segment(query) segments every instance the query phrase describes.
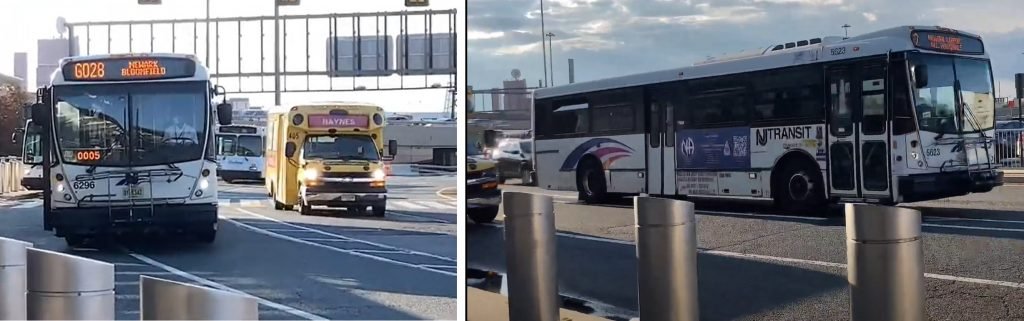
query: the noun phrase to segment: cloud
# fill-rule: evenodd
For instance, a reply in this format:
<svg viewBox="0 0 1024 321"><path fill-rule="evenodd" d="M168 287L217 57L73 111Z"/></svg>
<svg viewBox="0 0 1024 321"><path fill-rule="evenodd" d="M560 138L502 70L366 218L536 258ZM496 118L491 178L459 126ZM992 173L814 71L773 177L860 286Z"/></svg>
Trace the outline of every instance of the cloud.
<svg viewBox="0 0 1024 321"><path fill-rule="evenodd" d="M1024 70L1024 55L1020 55L1019 43L1024 43L1024 19L993 18L992 12L1004 12L1019 7L1018 0L977 0L969 2L949 0L650 0L544 0L544 31L554 33L553 46L555 84L567 83L567 58L575 59L576 81L583 81L691 65L708 57L764 48L776 43L843 34L842 24L851 24L850 36L901 25L940 25L982 34L993 58L997 79L1012 77L1010 70ZM479 88L499 87L512 68L518 68L532 86L543 76L541 45L540 8L538 0L469 0L467 10L471 34L468 46L468 70L469 84ZM1003 54L992 48L1016 50L1015 55Z"/></svg>

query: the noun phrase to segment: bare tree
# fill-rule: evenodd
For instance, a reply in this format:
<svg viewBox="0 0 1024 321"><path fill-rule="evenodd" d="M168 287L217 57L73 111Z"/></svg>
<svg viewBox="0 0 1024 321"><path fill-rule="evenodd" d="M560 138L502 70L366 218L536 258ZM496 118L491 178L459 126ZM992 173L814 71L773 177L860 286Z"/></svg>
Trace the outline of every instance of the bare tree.
<svg viewBox="0 0 1024 321"><path fill-rule="evenodd" d="M16 132L16 130L24 125L22 120L24 106L29 102L23 90L16 86L8 84L0 84L0 155L6 155L21 156L21 141L22 137L17 137L16 141L12 142L9 138Z"/></svg>

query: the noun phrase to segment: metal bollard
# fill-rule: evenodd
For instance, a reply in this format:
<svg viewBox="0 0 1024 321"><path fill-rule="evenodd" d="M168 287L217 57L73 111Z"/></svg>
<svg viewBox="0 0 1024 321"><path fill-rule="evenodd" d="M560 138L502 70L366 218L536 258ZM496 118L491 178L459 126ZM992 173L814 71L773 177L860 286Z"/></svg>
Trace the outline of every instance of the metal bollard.
<svg viewBox="0 0 1024 321"><path fill-rule="evenodd" d="M693 202L649 197L634 197L634 207L636 230L637 268L639 310L640 320L668 320L695 321L699 320L696 258L697 254L696 226Z"/></svg>
<svg viewBox="0 0 1024 321"><path fill-rule="evenodd" d="M559 320L560 301L558 291L556 240L552 197L547 196L516 192L504 192L502 197L505 217L505 247L508 278L509 315L511 320L552 321Z"/></svg>
<svg viewBox="0 0 1024 321"><path fill-rule="evenodd" d="M258 301L253 297L240 294L145 276L140 276L140 302L141 320L258 320Z"/></svg>
<svg viewBox="0 0 1024 321"><path fill-rule="evenodd" d="M115 318L114 265L108 263L56 252L30 248L27 252L28 273L27 294L27 314L29 320L111 320Z"/></svg>
<svg viewBox="0 0 1024 321"><path fill-rule="evenodd" d="M0 238L0 320L24 320L27 318L26 313L26 300L25 300L27 272L26 263L27 250L32 244L12 239L4 238Z"/></svg>
<svg viewBox="0 0 1024 321"><path fill-rule="evenodd" d="M912 209L864 204L846 204L846 221L848 276L851 298L851 313L853 321L925 320L923 253L921 239L921 212Z"/></svg>

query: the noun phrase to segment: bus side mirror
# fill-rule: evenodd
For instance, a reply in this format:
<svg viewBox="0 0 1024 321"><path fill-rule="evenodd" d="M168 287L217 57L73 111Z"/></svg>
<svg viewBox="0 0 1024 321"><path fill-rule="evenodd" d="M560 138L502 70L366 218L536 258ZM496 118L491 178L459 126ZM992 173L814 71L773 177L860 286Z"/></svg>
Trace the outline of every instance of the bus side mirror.
<svg viewBox="0 0 1024 321"><path fill-rule="evenodd" d="M914 67L914 76L915 84L916 88L925 88L928 84L928 73L926 65L918 65Z"/></svg>
<svg viewBox="0 0 1024 321"><path fill-rule="evenodd" d="M217 111L218 121L221 126L231 125L232 121L232 105L227 103L222 103L217 105Z"/></svg>
<svg viewBox="0 0 1024 321"><path fill-rule="evenodd" d="M483 138L484 142L483 143L485 147L492 148L496 146L497 142L497 132L493 130L485 130L483 134Z"/></svg>
<svg viewBox="0 0 1024 321"><path fill-rule="evenodd" d="M288 142L285 147L285 156L289 158L293 157L296 151L296 147L295 143L291 142Z"/></svg>
<svg viewBox="0 0 1024 321"><path fill-rule="evenodd" d="M389 140L388 143L388 155L393 156L397 155L398 151L398 145L397 140Z"/></svg>
<svg viewBox="0 0 1024 321"><path fill-rule="evenodd" d="M45 111L46 106L41 103L34 103L31 107L31 117L33 124L43 124L46 122L45 115L46 109Z"/></svg>

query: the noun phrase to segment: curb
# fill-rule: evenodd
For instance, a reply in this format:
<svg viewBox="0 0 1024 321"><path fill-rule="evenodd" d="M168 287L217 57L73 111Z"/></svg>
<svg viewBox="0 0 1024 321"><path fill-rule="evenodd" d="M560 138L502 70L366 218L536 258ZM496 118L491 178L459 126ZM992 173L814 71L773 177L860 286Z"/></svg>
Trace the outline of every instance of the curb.
<svg viewBox="0 0 1024 321"><path fill-rule="evenodd" d="M40 197L43 191L29 191L27 192L20 193L16 195L0 195L0 199L5 200L21 200Z"/></svg>
<svg viewBox="0 0 1024 321"><path fill-rule="evenodd" d="M1004 175L1003 179L1004 183L1017 184L1024 184L1024 175Z"/></svg>

